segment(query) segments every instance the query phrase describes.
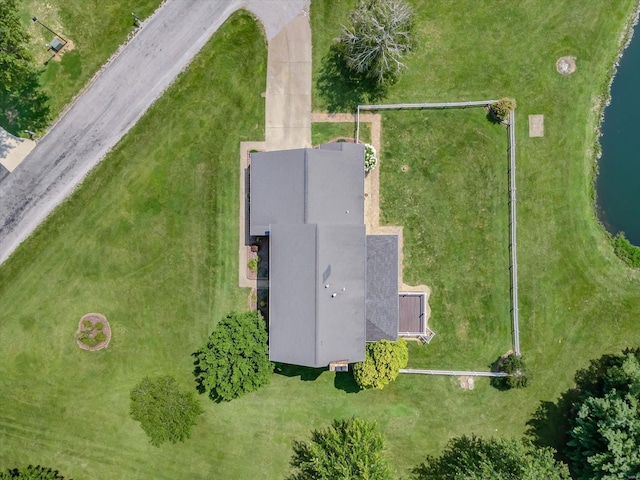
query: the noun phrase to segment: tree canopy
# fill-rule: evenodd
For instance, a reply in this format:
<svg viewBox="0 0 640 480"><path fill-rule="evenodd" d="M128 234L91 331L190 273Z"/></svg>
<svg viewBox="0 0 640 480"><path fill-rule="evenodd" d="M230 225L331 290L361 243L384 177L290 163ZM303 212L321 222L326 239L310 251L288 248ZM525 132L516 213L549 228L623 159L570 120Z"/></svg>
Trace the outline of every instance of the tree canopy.
<svg viewBox="0 0 640 480"><path fill-rule="evenodd" d="M27 465L29 466L22 468L12 468L0 473L0 480L64 480L64 478L59 472L48 467Z"/></svg>
<svg viewBox="0 0 640 480"><path fill-rule="evenodd" d="M295 470L288 480L391 480L391 472L383 454L384 444L384 437L378 430L376 424L355 417L344 420L334 420L331 426L325 429L312 431L311 438L308 442L295 441L293 445L294 453L290 464Z"/></svg>
<svg viewBox="0 0 640 480"><path fill-rule="evenodd" d="M268 384L273 370L273 365L268 358L268 338L265 323L259 311L241 313L232 312L218 324L203 347L194 354L196 367L194 373L200 392L208 391L211 398L217 401L229 401L240 396L254 391Z"/></svg>
<svg viewBox="0 0 640 480"><path fill-rule="evenodd" d="M567 455L578 480L627 478L631 475L640 473L640 349L626 350L620 355L606 355L591 363L591 368L577 372L576 380L580 394L579 400L574 403L569 421L570 427L567 448Z"/></svg>
<svg viewBox="0 0 640 480"><path fill-rule="evenodd" d="M462 436L449 441L440 457L429 457L413 471L413 480L456 480L464 478L466 480L570 480L569 472L566 465L554 459L554 450L548 447L544 448L537 447L523 440L489 439L473 436Z"/></svg>
<svg viewBox="0 0 640 480"><path fill-rule="evenodd" d="M408 361L408 348L405 340L401 338L396 342L385 340L367 344L366 349L366 358L364 362L360 362L353 365L353 371L355 379L359 386L363 389L382 389L388 384L396 379L401 368L406 368Z"/></svg>
<svg viewBox="0 0 640 480"><path fill-rule="evenodd" d="M40 90L39 77L40 70L35 66L33 57L27 48L29 37L17 14L16 0L1 0L0 5L0 125L12 133L16 134L25 129L37 130L45 126L49 116L48 97Z"/></svg>
<svg viewBox="0 0 640 480"><path fill-rule="evenodd" d="M402 70L406 67L402 60L406 54L411 51L413 44L413 29L412 10L410 6L402 0L361 0L358 8L351 13L349 24L343 27L342 35L337 39L339 48L348 67L353 71L380 84L391 84L396 82Z"/></svg>
<svg viewBox="0 0 640 480"><path fill-rule="evenodd" d="M140 422L143 429L150 438L152 445L158 446L167 441L176 443L189 438L191 429L199 415L203 413L202 408L192 392L181 392L175 379L169 376L151 378L147 377L131 391L131 400L130 413L133 419Z"/></svg>

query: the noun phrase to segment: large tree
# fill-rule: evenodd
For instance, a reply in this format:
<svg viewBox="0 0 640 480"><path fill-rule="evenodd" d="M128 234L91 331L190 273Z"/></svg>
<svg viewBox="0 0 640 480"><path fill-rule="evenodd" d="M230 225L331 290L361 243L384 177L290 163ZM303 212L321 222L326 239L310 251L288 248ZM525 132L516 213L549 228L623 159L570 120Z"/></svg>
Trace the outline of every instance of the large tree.
<svg viewBox="0 0 640 480"><path fill-rule="evenodd" d="M293 480L391 480L391 473L383 453L384 445L384 437L377 429L376 424L356 417L344 420L334 420L331 426L322 430L313 430L310 441L304 442L296 441L293 445L294 453L290 465L296 470L288 479Z"/></svg>
<svg viewBox="0 0 640 480"><path fill-rule="evenodd" d="M64 477L56 470L38 465L36 466L29 465L26 467L9 469L3 472L0 471L0 480L64 480ZM5 0L0 0L1 2Z"/></svg>
<svg viewBox="0 0 640 480"><path fill-rule="evenodd" d="M191 429L197 418L203 411L193 392L181 392L175 379L169 376L153 378L147 377L131 391L131 400L130 413L133 419L140 422L143 429L150 438L152 445L158 446L167 441L175 443L189 438Z"/></svg>
<svg viewBox="0 0 640 480"><path fill-rule="evenodd" d="M554 459L554 450L550 448L539 448L523 440L489 439L473 436L463 436L449 440L441 456L437 457L427 457L426 461L413 470L413 480L532 480L570 480L569 472L566 465Z"/></svg>
<svg viewBox="0 0 640 480"><path fill-rule="evenodd" d="M576 376L580 397L574 404L569 422L570 426L567 453L576 476L580 480L626 478L640 472L640 349L624 351L622 355L607 355L592 363L590 368L579 372Z"/></svg>
<svg viewBox="0 0 640 480"><path fill-rule="evenodd" d="M338 39L338 47L348 67L353 71L380 84L391 84L396 82L402 69L407 68L403 62L404 56L411 51L413 44L413 16L411 7L402 0L361 0L358 8L351 13L349 24L343 27L343 32Z"/></svg>
<svg viewBox="0 0 640 480"><path fill-rule="evenodd" d="M367 344L365 361L357 363L353 365L353 371L355 379L359 386L364 389L374 388L375 389L382 389L388 384L396 379L401 368L406 368L408 361L408 348L405 340L401 338L396 342L385 340Z"/></svg>
<svg viewBox="0 0 640 480"><path fill-rule="evenodd" d="M40 69L35 66L34 59L27 47L29 37L18 17L16 0L0 0L0 125L15 134L25 129L37 130L45 126L49 116L48 97L40 90L39 79Z"/></svg>
<svg viewBox="0 0 640 480"><path fill-rule="evenodd" d="M217 401L225 400L229 401L247 393L252 392L268 384L273 370L273 365L268 358L268 340L265 322L259 311L240 313L232 312L218 324L203 347L195 353L195 374L200 392L209 391L210 397Z"/></svg>

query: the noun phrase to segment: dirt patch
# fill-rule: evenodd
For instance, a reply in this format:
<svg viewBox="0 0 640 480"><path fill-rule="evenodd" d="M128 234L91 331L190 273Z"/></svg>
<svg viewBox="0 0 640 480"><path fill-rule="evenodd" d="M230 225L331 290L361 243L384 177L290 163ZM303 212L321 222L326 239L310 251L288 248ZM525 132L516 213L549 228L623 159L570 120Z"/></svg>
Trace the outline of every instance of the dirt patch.
<svg viewBox="0 0 640 480"><path fill-rule="evenodd" d="M72 40L67 39L66 38L67 42L61 50L54 56L52 58L53 61L60 62L62 58L62 57L65 53L75 49L75 45Z"/></svg>
<svg viewBox="0 0 640 480"><path fill-rule="evenodd" d="M556 67L558 72L564 75L568 75L573 73L576 69L576 57L570 56L563 56L558 59L556 63Z"/></svg>
<svg viewBox="0 0 640 480"><path fill-rule="evenodd" d="M529 115L529 137L544 137L544 115L540 114L535 115Z"/></svg>
<svg viewBox="0 0 640 480"><path fill-rule="evenodd" d="M469 376L461 376L459 377L458 378L460 387L464 390L473 390L475 387L475 382L473 377Z"/></svg>
<svg viewBox="0 0 640 480"><path fill-rule="evenodd" d="M104 315L97 313L88 313L80 319L76 336L77 343L79 347L85 350L92 351L103 349L109 344L111 337L111 331L109 323Z"/></svg>

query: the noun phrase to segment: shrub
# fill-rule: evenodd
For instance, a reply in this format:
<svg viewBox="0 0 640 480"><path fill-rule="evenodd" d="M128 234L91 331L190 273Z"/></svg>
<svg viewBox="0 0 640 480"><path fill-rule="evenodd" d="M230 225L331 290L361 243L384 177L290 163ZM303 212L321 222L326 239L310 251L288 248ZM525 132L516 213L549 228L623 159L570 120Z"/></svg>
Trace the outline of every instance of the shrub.
<svg viewBox="0 0 640 480"><path fill-rule="evenodd" d="M88 329L92 329L93 327L93 325L91 321L87 319L86 319L82 321L83 328L84 327Z"/></svg>
<svg viewBox="0 0 640 480"><path fill-rule="evenodd" d="M505 358L500 365L500 371L510 374L502 380L507 388L522 388L528 386L529 379L527 370L523 357L512 353Z"/></svg>
<svg viewBox="0 0 640 480"><path fill-rule="evenodd" d="M250 270L254 273L258 273L258 266L261 259L258 255L250 260L249 261L247 265Z"/></svg>
<svg viewBox="0 0 640 480"><path fill-rule="evenodd" d="M622 232L620 233L613 238L614 253L632 268L640 268L640 247L632 245Z"/></svg>
<svg viewBox="0 0 640 480"><path fill-rule="evenodd" d="M368 172L374 169L377 164L376 150L373 146L369 144L365 144L365 158L364 162L365 172L369 173Z"/></svg>
<svg viewBox="0 0 640 480"><path fill-rule="evenodd" d="M361 389L382 389L388 384L396 379L401 368L406 368L408 361L408 349L406 341L402 338L395 342L384 340L367 344L366 349L366 358L364 362L354 363L353 370L355 379Z"/></svg>
<svg viewBox="0 0 640 480"><path fill-rule="evenodd" d="M140 422L141 426L150 439L152 445L158 446L167 441L175 443L189 438L191 429L197 418L203 411L197 400L192 392L181 392L175 379L169 376L151 378L147 377L131 391L130 415L133 419Z"/></svg>
<svg viewBox="0 0 640 480"><path fill-rule="evenodd" d="M402 0L362 0L358 8L351 13L349 26L343 26L343 32L337 40L337 46L348 68L353 72L378 84L391 84L396 82L402 69L407 68L402 61L405 55L412 50L413 42L413 30L412 9Z"/></svg>
<svg viewBox="0 0 640 480"><path fill-rule="evenodd" d="M104 332L100 331L95 334L97 335L93 336L97 343L101 343L105 341L106 340L106 336Z"/></svg>
<svg viewBox="0 0 640 480"><path fill-rule="evenodd" d="M12 468L5 471L0 471L0 480L64 480L64 477L56 470L38 465L36 466L28 465L27 467L19 468Z"/></svg>
<svg viewBox="0 0 640 480"><path fill-rule="evenodd" d="M491 109L497 117L504 121L508 118L510 111L516 108L516 103L515 99L509 98L502 98L495 103L490 106Z"/></svg>
<svg viewBox="0 0 640 480"><path fill-rule="evenodd" d="M94 325L93 329L94 328L97 330L101 330L105 327L104 326L103 322L98 322Z"/></svg>

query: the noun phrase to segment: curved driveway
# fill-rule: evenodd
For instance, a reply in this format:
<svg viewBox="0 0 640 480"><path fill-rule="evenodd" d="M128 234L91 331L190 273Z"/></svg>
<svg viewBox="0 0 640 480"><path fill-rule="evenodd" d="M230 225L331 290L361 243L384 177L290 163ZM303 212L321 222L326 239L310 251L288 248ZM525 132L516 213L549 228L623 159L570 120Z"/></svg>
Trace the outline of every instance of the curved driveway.
<svg viewBox="0 0 640 480"><path fill-rule="evenodd" d="M38 144L28 157L11 173L0 180L0 263L4 262L15 249L73 190L92 169L136 122L188 64L218 28L235 10L244 7L256 14L263 24L269 41L278 35L284 27L301 14L306 16L309 0L169 0L143 23L136 35L102 71L91 86L80 96L72 107ZM271 91L281 91L274 87L272 78Z"/></svg>

